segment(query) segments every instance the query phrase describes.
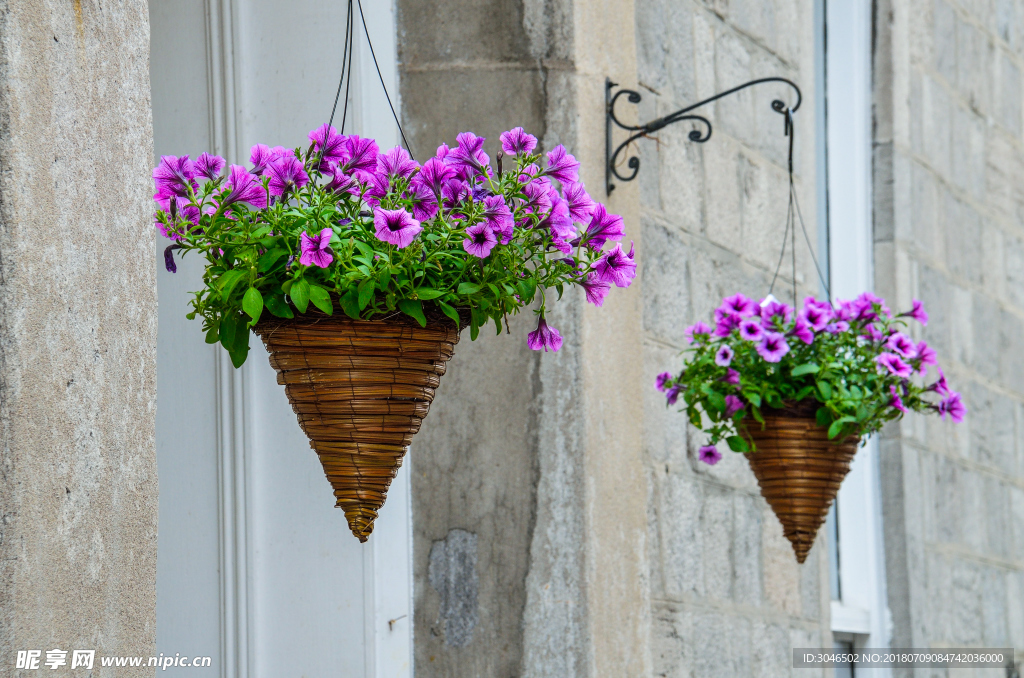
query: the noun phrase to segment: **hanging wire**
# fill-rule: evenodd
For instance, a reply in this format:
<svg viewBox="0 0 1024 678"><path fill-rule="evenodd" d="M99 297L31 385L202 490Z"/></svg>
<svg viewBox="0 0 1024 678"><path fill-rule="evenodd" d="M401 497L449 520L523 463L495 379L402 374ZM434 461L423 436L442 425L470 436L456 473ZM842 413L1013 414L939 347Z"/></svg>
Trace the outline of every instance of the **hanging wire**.
<svg viewBox="0 0 1024 678"><path fill-rule="evenodd" d="M343 49L343 61L341 69L341 73L334 103L328 125L332 125L335 115L343 85L346 80L346 65L350 64L352 51L352 33L353 5L352 0L349 0L347 4L345 31L345 41ZM346 87L345 113L347 113L348 95L348 89ZM342 133L344 133L344 123L345 115L343 112Z"/></svg>
<svg viewBox="0 0 1024 678"><path fill-rule="evenodd" d="M375 55L363 12L361 0L357 0L357 3L364 31L367 41L381 85L386 97L393 116L399 129L401 135L406 148L411 156L415 159L415 155L407 139L389 95L378 63Z"/></svg>
<svg viewBox="0 0 1024 678"><path fill-rule="evenodd" d="M789 196L786 220L786 227L783 237L780 255L769 289L769 295L773 292L785 256L787 241L790 240L793 292L793 303L797 304L798 291L797 286L796 249L796 222L799 221L803 235L820 281L826 292L830 303L832 299L830 288L824 277L809 238L799 205L794 179L794 151L795 129L792 109L787 109L785 121L785 134L789 137L788 152L788 174Z"/></svg>

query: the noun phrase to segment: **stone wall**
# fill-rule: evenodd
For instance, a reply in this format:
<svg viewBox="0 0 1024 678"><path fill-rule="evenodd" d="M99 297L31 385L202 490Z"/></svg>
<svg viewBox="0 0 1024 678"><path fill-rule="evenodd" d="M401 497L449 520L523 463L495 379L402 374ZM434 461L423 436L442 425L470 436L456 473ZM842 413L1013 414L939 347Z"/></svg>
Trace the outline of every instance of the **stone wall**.
<svg viewBox="0 0 1024 678"><path fill-rule="evenodd" d="M894 646L1016 646L1019 656L1024 644L1024 366L1021 354L1024 330L1024 155L1021 76L1024 71L1024 5L1010 1L986 3L963 0L887 0L877 3L875 66L875 252L878 290L902 307L915 297L925 302L931 321L919 335L940 351L952 386L962 392L970 414L959 427L916 415L886 430L881 449L889 603L894 618Z"/></svg>
<svg viewBox="0 0 1024 678"><path fill-rule="evenodd" d="M12 675L17 650L50 650L96 649L98 655L150 655L155 643L157 488L154 431L156 356L156 290L150 209L152 144L148 64L149 32L145 1L66 2L0 1L0 470L0 508L0 657L5 675Z"/></svg>
<svg viewBox="0 0 1024 678"><path fill-rule="evenodd" d="M725 458L713 468L697 460L696 453L705 440L652 386L645 391L645 450L654 676L791 676L791 647L829 646L827 557L822 533L804 565L798 565L778 521L762 497L744 456L725 451ZM784 85L759 85L696 112L708 114L715 130L707 144L691 143L685 122L657 132L657 141L641 141L639 185L644 246L643 269L644 380L651 385L657 372L678 370L685 326L706 320L724 296L739 292L758 299L766 295L781 253L787 207L786 140L782 118L769 107L775 97L792 104L794 97ZM800 203L813 243L816 236L813 2L798 0L731 2L672 2L662 0L637 4L636 31L641 117L647 121L757 77L784 76L801 85L804 101L796 116L796 179ZM797 279L799 298L820 290L812 260L798 234ZM794 296L789 249L773 294L789 304ZM639 190L628 183L615 190Z"/></svg>

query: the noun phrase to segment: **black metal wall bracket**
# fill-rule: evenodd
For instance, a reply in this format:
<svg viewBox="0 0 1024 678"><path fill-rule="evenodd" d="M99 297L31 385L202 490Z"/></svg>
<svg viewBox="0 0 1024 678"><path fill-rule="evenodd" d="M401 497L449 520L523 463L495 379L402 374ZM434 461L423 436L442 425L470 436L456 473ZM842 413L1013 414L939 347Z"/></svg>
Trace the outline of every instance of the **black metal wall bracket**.
<svg viewBox="0 0 1024 678"><path fill-rule="evenodd" d="M785 132L789 134L792 113L798 110L802 101L802 95L798 86L790 80L779 77L770 77L753 80L681 109L670 114L641 125L628 125L621 122L615 114L615 106L620 96L627 95L630 103L637 104L641 101L641 95L634 90L620 89L612 95L612 91L619 85L606 78L606 192L609 196L614 189L613 177L623 182L629 182L636 178L640 165L640 159L635 156L630 157L626 163L632 172L625 177L617 169L619 156L634 141L674 123L686 120L691 120L701 123L705 129L692 129L687 136L692 142L703 143L709 140L712 134L712 125L706 117L689 112L754 85L771 82L782 82L792 87L796 94L795 106L787 107L785 103L778 99L772 101L771 106L774 111L785 116ZM632 133L628 138L613 149L613 124Z"/></svg>

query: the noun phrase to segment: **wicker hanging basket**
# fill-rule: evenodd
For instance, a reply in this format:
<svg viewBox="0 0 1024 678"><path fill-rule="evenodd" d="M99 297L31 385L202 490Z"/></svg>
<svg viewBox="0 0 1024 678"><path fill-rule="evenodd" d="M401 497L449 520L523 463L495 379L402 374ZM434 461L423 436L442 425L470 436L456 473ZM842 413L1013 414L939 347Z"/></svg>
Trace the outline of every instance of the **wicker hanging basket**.
<svg viewBox="0 0 1024 678"><path fill-rule="evenodd" d="M428 322L425 328L402 313L380 320L354 321L342 315L326 316L311 307L308 313L287 321L265 314L254 329L264 343L299 422L321 462L336 497L336 506L343 509L350 529L360 541L365 543L413 436L418 431L463 328L441 314L427 314Z"/></svg>
<svg viewBox="0 0 1024 678"><path fill-rule="evenodd" d="M804 401L781 410L763 408L764 428L754 422L747 424L746 435L756 443L756 451L746 455L761 488L762 493L782 524L785 536L790 540L799 563L803 563L847 473L860 441L859 437L850 437L840 442L828 439L827 430L817 425L814 414L818 404L813 401Z"/></svg>

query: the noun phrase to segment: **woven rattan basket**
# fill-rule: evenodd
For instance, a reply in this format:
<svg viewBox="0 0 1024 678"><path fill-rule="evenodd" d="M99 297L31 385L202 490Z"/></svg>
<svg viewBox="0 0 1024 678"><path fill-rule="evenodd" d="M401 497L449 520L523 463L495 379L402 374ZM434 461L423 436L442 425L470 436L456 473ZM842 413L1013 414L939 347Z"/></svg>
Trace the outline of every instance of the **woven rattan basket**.
<svg viewBox="0 0 1024 678"><path fill-rule="evenodd" d="M414 434L418 431L463 328L439 313L429 313L426 328L401 313L381 320L354 321L340 314L328 316L311 309L309 313L287 321L265 315L254 329L270 352L270 363L274 367L312 448L316 451L334 491L336 506L343 509L353 535L365 543Z"/></svg>
<svg viewBox="0 0 1024 678"><path fill-rule="evenodd" d="M763 409L765 427L753 422L747 426L746 433L756 443L756 451L748 454L748 460L761 488L762 493L782 524L785 536L790 540L799 563L803 563L849 469L860 439L853 436L839 443L828 439L826 429L817 425L814 415L817 404L813 401L805 401L781 410Z"/></svg>

